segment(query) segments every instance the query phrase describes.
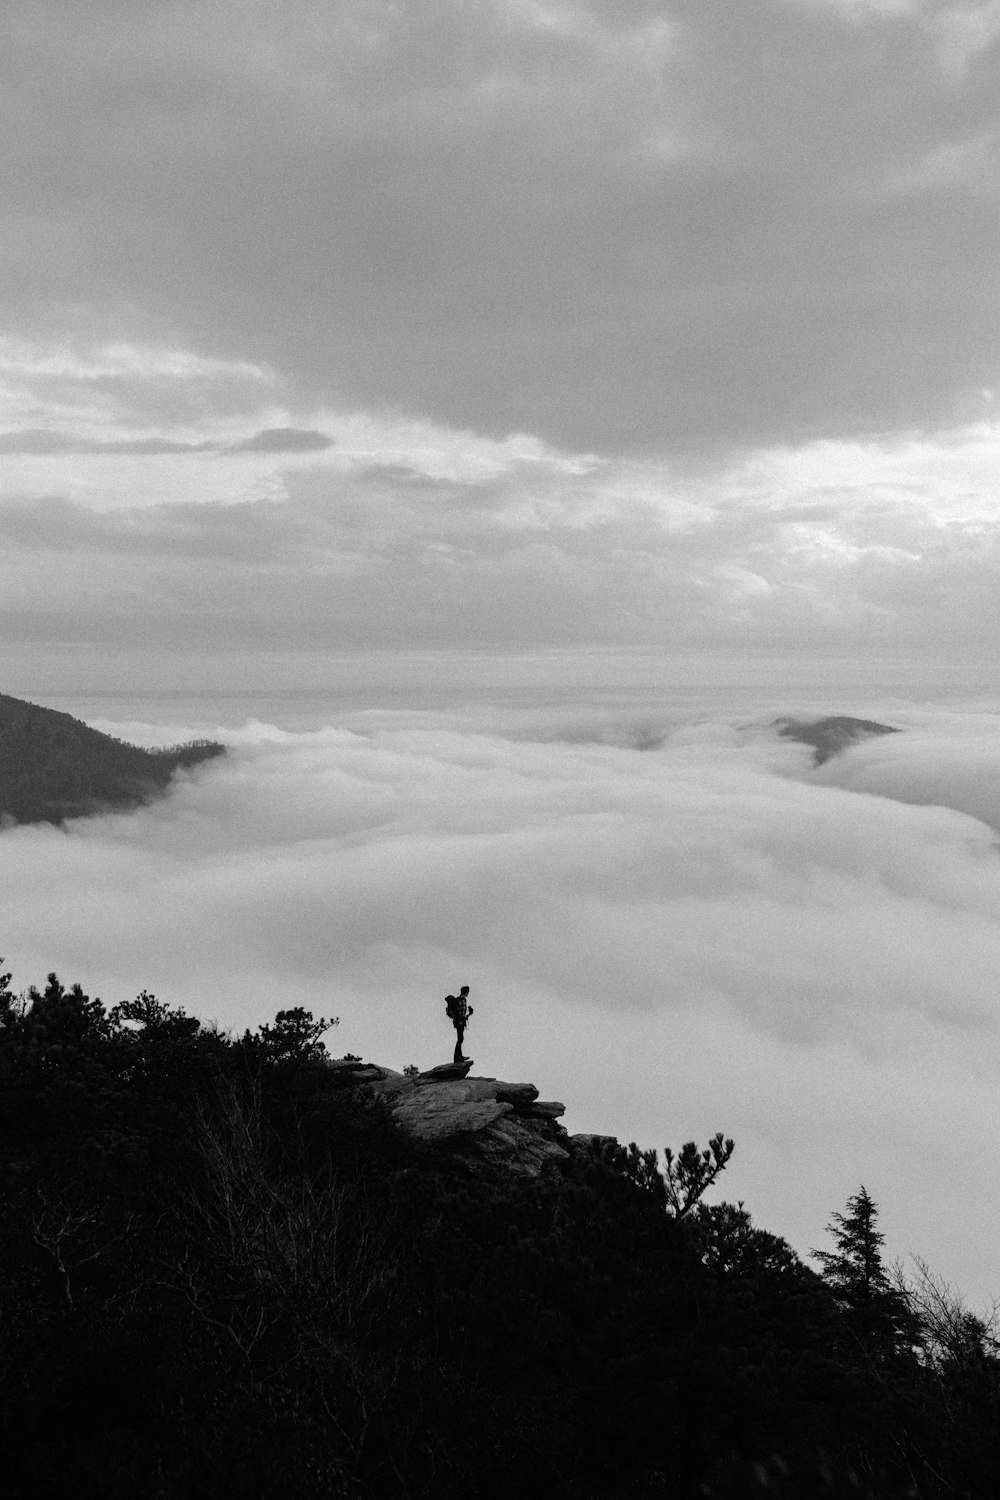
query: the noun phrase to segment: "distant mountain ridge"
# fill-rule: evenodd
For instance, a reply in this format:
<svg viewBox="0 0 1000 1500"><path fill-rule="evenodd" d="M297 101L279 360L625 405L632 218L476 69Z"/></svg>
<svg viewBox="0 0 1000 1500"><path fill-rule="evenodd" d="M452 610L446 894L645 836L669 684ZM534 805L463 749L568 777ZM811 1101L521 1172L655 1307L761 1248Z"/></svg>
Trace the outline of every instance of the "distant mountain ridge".
<svg viewBox="0 0 1000 1500"><path fill-rule="evenodd" d="M892 726L849 716L827 716L813 721L801 720L791 717L781 717L772 722L780 735L813 747L813 760L815 765L820 766L837 754L864 739L902 732Z"/></svg>
<svg viewBox="0 0 1000 1500"><path fill-rule="evenodd" d="M164 793L175 773L226 753L223 744L205 739L167 748L151 750L132 745L94 729L69 715L0 693L0 823L55 823L108 810L131 810Z"/></svg>

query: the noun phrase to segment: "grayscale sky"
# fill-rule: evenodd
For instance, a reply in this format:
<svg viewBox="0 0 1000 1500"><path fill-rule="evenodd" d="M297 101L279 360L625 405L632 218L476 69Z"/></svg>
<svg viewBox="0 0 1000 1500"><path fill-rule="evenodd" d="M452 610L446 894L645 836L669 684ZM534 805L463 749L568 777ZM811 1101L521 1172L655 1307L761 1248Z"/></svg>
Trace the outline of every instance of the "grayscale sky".
<svg viewBox="0 0 1000 1500"><path fill-rule="evenodd" d="M54 661L159 654L168 685L191 659L302 659L366 647L637 650L987 661L998 629L1000 3L893 0L430 0L408 5L379 0L10 0L0 15L0 515L4 667L44 675Z"/></svg>

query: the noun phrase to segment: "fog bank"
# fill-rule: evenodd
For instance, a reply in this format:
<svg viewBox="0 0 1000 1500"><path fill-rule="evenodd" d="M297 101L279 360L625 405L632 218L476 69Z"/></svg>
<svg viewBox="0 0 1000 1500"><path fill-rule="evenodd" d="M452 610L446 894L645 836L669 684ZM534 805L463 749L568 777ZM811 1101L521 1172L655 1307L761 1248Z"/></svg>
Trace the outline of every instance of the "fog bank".
<svg viewBox="0 0 1000 1500"><path fill-rule="evenodd" d="M823 1243L823 1226L862 1180L880 1203L891 1254L920 1254L976 1301L1000 1286L992 1245L999 1195L979 1156L1000 1127L996 978L1000 965L1000 861L994 828L1000 815L1000 716L914 708L894 720L905 732L859 746L817 770L806 747L778 738L763 720L674 724L535 709L530 713L366 714L309 734L253 723L231 738L230 762L184 780L169 799L135 814L4 833L0 875L5 915L2 948L19 987L54 969L112 1003L145 989L229 1028L255 1024L290 1004L341 1017L329 1045L397 1066L441 1062L453 1043L442 996L468 982L476 1009L467 1043L480 1072L536 1082L544 1095L565 1100L569 1129L606 1131L660 1146L723 1129L738 1141L724 1190L802 1250Z"/></svg>

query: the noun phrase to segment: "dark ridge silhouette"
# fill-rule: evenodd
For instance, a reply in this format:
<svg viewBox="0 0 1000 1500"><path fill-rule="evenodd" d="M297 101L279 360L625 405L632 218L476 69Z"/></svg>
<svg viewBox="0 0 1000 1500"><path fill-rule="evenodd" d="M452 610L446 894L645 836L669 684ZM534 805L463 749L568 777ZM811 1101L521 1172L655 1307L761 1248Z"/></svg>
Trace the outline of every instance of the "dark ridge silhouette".
<svg viewBox="0 0 1000 1500"><path fill-rule="evenodd" d="M202 739L167 748L143 749L98 731L66 713L55 711L0 693L0 824L48 822L58 824L69 818L111 810L130 810L164 793L176 771L226 753L224 745Z"/></svg>
<svg viewBox="0 0 1000 1500"><path fill-rule="evenodd" d="M790 717L780 717L773 722L780 735L814 747L814 765L820 765L863 739L901 732L892 726L848 716L828 716L814 721L801 720Z"/></svg>

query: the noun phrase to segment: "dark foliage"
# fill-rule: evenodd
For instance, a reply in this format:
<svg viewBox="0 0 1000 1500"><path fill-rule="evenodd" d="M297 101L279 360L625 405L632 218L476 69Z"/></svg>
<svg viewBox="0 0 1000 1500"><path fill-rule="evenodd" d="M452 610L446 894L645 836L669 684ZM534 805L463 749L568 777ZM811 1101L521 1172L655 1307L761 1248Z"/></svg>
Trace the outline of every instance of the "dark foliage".
<svg viewBox="0 0 1000 1500"><path fill-rule="evenodd" d="M779 1238L755 1226L744 1206L702 1201L733 1147L723 1137L664 1158L636 1147L575 1150L567 1168L533 1183L482 1181L401 1135L377 1102L351 1090L319 1044L326 1023L296 1009L235 1040L144 993L114 1010L56 977L18 997L0 975L0 1476L12 1497L375 1497L718 1497L984 1497L996 1491L1000 1381L990 1331L929 1275L910 1292L893 1285L881 1262L875 1205L866 1193L834 1219L835 1246L818 1276Z"/></svg>
<svg viewBox="0 0 1000 1500"><path fill-rule="evenodd" d="M213 741L197 741L169 748L146 750L99 732L71 716L0 694L0 822L58 822L108 809L129 810L164 792L175 773L225 753L224 746Z"/></svg>
<svg viewBox="0 0 1000 1500"><path fill-rule="evenodd" d="M814 1257L821 1264L823 1279L832 1290L847 1323L870 1359L886 1359L906 1354L917 1341L918 1331L905 1291L892 1284L882 1258L883 1234L877 1229L878 1209L863 1184L857 1193L848 1200L846 1215L835 1213L827 1231L832 1234L836 1247L835 1251L813 1251Z"/></svg>

